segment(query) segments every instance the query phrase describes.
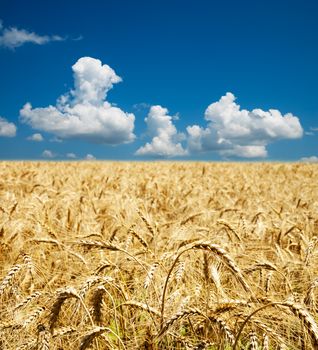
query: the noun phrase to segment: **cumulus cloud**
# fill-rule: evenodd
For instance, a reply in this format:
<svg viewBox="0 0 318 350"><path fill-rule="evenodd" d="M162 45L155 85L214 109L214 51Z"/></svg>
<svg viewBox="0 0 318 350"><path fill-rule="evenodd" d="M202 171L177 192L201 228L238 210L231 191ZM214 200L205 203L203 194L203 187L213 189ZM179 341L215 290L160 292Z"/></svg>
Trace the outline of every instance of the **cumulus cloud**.
<svg viewBox="0 0 318 350"><path fill-rule="evenodd" d="M52 158L57 157L55 156L57 155L50 150L44 150L42 153L42 157L47 158Z"/></svg>
<svg viewBox="0 0 318 350"><path fill-rule="evenodd" d="M113 145L132 142L135 138L133 131L135 118L134 114L126 113L118 107L115 107L105 100L108 92L114 85L122 80L112 68L98 60L90 57L81 57L72 67L74 78L74 89L59 98L56 105L42 108L32 108L32 104L28 103L20 110L20 117L22 122L26 123L35 129L41 130L52 134L61 139L76 138L98 143L111 144Z"/></svg>
<svg viewBox="0 0 318 350"><path fill-rule="evenodd" d="M316 156L312 156L308 157L302 157L300 160L301 162L314 163L318 162L318 157Z"/></svg>
<svg viewBox="0 0 318 350"><path fill-rule="evenodd" d="M77 157L75 153L68 153L67 152L66 157L72 159L76 159Z"/></svg>
<svg viewBox="0 0 318 350"><path fill-rule="evenodd" d="M208 123L207 127L203 128L197 125L187 126L188 140L188 148L189 152L219 151L220 154L226 156L235 156L247 158L267 157L267 153L266 146L270 143L282 139L296 139L302 137L303 131L298 118L290 113L282 115L280 111L273 109L266 111L260 109L256 109L249 111L241 108L235 101L235 96L229 92L226 95L221 97L220 100L208 106L205 112L205 119Z"/></svg>
<svg viewBox="0 0 318 350"><path fill-rule="evenodd" d="M259 145L249 145L247 146L233 145L233 148L229 149L221 150L220 153L223 156L233 156L245 158L263 158L267 157L267 151L265 146Z"/></svg>
<svg viewBox="0 0 318 350"><path fill-rule="evenodd" d="M17 129L14 123L9 122L4 118L0 117L0 137L12 137L16 136L16 131Z"/></svg>
<svg viewBox="0 0 318 350"><path fill-rule="evenodd" d="M2 21L0 23L0 31L2 32L0 36L0 46L6 47L12 49L19 47L26 43L31 43L39 45L42 45L52 41L62 41L66 39L61 37L62 36L54 35L50 36L46 35L41 36L33 32L30 32L24 29L19 29L15 27L5 28L4 29Z"/></svg>
<svg viewBox="0 0 318 350"><path fill-rule="evenodd" d="M180 142L183 137L183 135L177 132L177 130L172 121L173 117L168 115L168 110L164 108L159 105L151 107L147 117L145 119L147 126L147 131L148 135L152 138L151 142L146 144L138 149L135 154L138 155L145 155L160 156L169 157L186 155L187 153L183 148Z"/></svg>
<svg viewBox="0 0 318 350"><path fill-rule="evenodd" d="M91 154L87 154L85 157L85 160L96 160L96 157Z"/></svg>
<svg viewBox="0 0 318 350"><path fill-rule="evenodd" d="M32 135L27 138L27 140L32 141L38 142L42 142L44 140L43 136L39 133L36 133Z"/></svg>

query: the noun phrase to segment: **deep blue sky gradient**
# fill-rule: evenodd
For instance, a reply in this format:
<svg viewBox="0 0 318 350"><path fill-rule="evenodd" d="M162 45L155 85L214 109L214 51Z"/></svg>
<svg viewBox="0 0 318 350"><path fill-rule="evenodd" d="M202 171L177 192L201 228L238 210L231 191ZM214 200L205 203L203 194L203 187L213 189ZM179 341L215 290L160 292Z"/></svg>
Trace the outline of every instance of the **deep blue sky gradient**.
<svg viewBox="0 0 318 350"><path fill-rule="evenodd" d="M26 44L14 50L0 48L0 116L16 123L18 129L16 138L0 138L0 159L39 159L44 148L60 154L72 152L82 156L90 152L100 159L137 159L133 154L138 147L145 143L143 136L147 127L143 121L148 112L147 108L134 108L135 104L144 103L148 105L159 104L169 109L172 114L179 113L180 119L175 123L179 131L184 131L186 126L196 124L205 125L203 118L205 109L228 91L234 92L242 108L278 109L283 113L290 112L299 117L305 132L318 125L318 2L314 0L221 1L195 0L125 1L121 0L103 1L91 0L36 1L0 0L0 17L5 27L15 26L44 35L68 36L69 40L41 45ZM59 96L73 87L72 66L82 56L92 56L111 66L124 80L108 93L108 100L128 112L136 114L135 133L139 138L133 144L117 146L96 145L81 141L48 142L54 136L42 133L47 141L40 143L27 141L26 137L37 131L18 122L19 111L26 102L31 102L34 107L53 105ZM304 135L302 139L279 141L269 146L269 160L296 160L304 156L318 156L318 133L312 136ZM219 158L214 152L190 158L214 160Z"/></svg>

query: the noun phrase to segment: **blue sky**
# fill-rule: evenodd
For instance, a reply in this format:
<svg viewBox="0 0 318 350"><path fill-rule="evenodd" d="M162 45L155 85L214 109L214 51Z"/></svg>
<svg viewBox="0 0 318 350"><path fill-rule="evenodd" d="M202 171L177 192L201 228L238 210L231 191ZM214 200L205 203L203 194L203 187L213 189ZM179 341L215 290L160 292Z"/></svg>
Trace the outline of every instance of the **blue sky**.
<svg viewBox="0 0 318 350"><path fill-rule="evenodd" d="M216 160L256 160L293 161L302 159L318 161L318 20L318 2L313 0L295 1L202 1L173 0L147 1L30 1L2 0L0 6L0 159L82 159L86 158L132 160L155 159Z"/></svg>

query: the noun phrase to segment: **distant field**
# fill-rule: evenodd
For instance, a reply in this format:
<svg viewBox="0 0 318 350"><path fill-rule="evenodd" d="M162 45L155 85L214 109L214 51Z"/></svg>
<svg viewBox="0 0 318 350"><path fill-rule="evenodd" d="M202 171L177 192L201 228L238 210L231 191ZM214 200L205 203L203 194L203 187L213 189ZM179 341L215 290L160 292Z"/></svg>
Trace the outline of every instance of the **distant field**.
<svg viewBox="0 0 318 350"><path fill-rule="evenodd" d="M66 163L0 162L0 350L39 349L43 350L108 349L318 349L318 306L316 302L318 291L318 165L310 164L185 163L79 162Z"/></svg>

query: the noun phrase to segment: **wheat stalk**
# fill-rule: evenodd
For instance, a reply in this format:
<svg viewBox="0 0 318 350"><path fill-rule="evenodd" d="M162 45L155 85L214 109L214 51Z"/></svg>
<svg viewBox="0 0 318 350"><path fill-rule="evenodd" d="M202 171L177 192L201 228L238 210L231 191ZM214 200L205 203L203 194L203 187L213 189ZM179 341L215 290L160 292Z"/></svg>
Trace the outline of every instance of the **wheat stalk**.
<svg viewBox="0 0 318 350"><path fill-rule="evenodd" d="M98 286L94 292L92 296L93 312L93 316L96 322L100 324L101 322L102 324L102 307L103 297L106 292L106 290L104 286Z"/></svg>
<svg viewBox="0 0 318 350"><path fill-rule="evenodd" d="M22 326L23 328L27 328L29 325L33 323L33 321L39 317L41 313L45 311L45 307L41 306L42 307L38 307L23 323Z"/></svg>
<svg viewBox="0 0 318 350"><path fill-rule="evenodd" d="M144 223L150 233L152 237L152 240L155 236L155 230L152 226L148 220L141 212L142 211L137 210L137 212L140 217Z"/></svg>
<svg viewBox="0 0 318 350"><path fill-rule="evenodd" d="M73 333L77 330L71 327L62 327L58 329L55 329L53 333L53 338L65 336Z"/></svg>
<svg viewBox="0 0 318 350"><path fill-rule="evenodd" d="M180 282L184 274L185 269L186 265L184 261L180 261L182 262L179 262L176 268L175 275L175 279L177 283Z"/></svg>
<svg viewBox="0 0 318 350"><path fill-rule="evenodd" d="M225 292L223 288L222 287L221 280L218 268L216 265L212 265L210 269L210 275L213 282L215 286L216 290L218 296L224 296L225 294Z"/></svg>
<svg viewBox="0 0 318 350"><path fill-rule="evenodd" d="M144 248L148 249L148 244L141 235L136 232L133 228L131 228L128 230L128 234L130 234L136 238L137 238L137 240L141 243Z"/></svg>
<svg viewBox="0 0 318 350"><path fill-rule="evenodd" d="M53 330L57 321L63 304L66 300L70 298L74 298L79 299L80 297L75 289L71 287L70 287L58 291L56 300L55 301L52 307L49 322L51 331Z"/></svg>
<svg viewBox="0 0 318 350"><path fill-rule="evenodd" d="M306 309L301 305L296 303L285 301L287 302L271 302L260 307L252 312L245 320L242 324L236 336L235 341L233 346L233 350L236 350L237 344L242 331L246 324L251 318L253 316L260 311L266 308L276 306L288 307L293 313L297 317L303 322L311 338L313 345L318 348L318 328L317 324L314 319Z"/></svg>
<svg viewBox="0 0 318 350"><path fill-rule="evenodd" d="M95 327L85 334L81 339L80 343L79 350L83 350L87 349L96 337L109 330L107 327Z"/></svg>
<svg viewBox="0 0 318 350"><path fill-rule="evenodd" d="M33 293L27 297L17 305L15 306L14 311L15 311L26 306L28 304L33 300L41 296L42 294L41 292L37 291Z"/></svg>
<svg viewBox="0 0 318 350"><path fill-rule="evenodd" d="M231 232L232 232L237 239L238 241L242 241L241 237L239 235L236 231L227 221L220 219L217 222L217 224L223 225L225 227Z"/></svg>
<svg viewBox="0 0 318 350"><path fill-rule="evenodd" d="M318 236L314 236L310 242L309 243L306 249L305 254L305 265L308 266L310 258L314 249L318 242Z"/></svg>
<svg viewBox="0 0 318 350"><path fill-rule="evenodd" d="M49 350L50 348L50 341L51 335L41 323L37 328L38 330L37 349L38 350Z"/></svg>
<svg viewBox="0 0 318 350"><path fill-rule="evenodd" d="M258 342L257 337L255 332L251 332L249 336L250 340L250 344L248 348L250 350L258 350Z"/></svg>
<svg viewBox="0 0 318 350"><path fill-rule="evenodd" d="M192 315L201 315L201 314L198 310L192 309L186 309L180 311L175 314L163 324L161 329L157 336L157 338L160 338L175 322L181 319L188 317Z"/></svg>
<svg viewBox="0 0 318 350"><path fill-rule="evenodd" d="M155 272L157 269L160 263L156 262L152 264L147 274L146 278L144 282L144 289L147 289L150 285L154 277Z"/></svg>
<svg viewBox="0 0 318 350"><path fill-rule="evenodd" d="M269 338L266 332L265 334L264 332L263 337L262 350L269 350Z"/></svg>
<svg viewBox="0 0 318 350"><path fill-rule="evenodd" d="M223 332L224 333L226 338L231 345L233 345L234 341L234 335L232 331L229 327L224 320L216 316L210 316L209 314L208 318L209 320L218 324L220 328Z"/></svg>
<svg viewBox="0 0 318 350"><path fill-rule="evenodd" d="M239 268L234 261L226 251L219 246L205 241L198 241L200 242L195 242L189 245L184 247L178 254L175 259L170 269L166 278L162 295L161 308L161 320L163 325L164 312L165 300L165 296L169 279L171 274L179 259L181 255L190 250L194 250L196 249L209 251L213 253L217 256L221 258L221 259L230 269L235 276L240 282L245 290L251 294L251 290L244 278Z"/></svg>
<svg viewBox="0 0 318 350"><path fill-rule="evenodd" d="M305 305L308 306L311 311L315 311L316 309L316 302L314 293L314 289L318 286L318 277L311 282L311 283L306 293L304 300Z"/></svg>
<svg viewBox="0 0 318 350"><path fill-rule="evenodd" d="M148 304L139 302L138 301L134 301L130 300L132 301L127 301L121 304L121 306L130 306L138 308L143 310L149 312L154 315L160 317L161 315L159 311L153 307L149 306Z"/></svg>
<svg viewBox="0 0 318 350"><path fill-rule="evenodd" d="M13 266L10 269L7 274L2 281L0 285L0 297L8 287L12 285L11 284L14 278L20 270L21 270L22 266L21 264L17 264Z"/></svg>

